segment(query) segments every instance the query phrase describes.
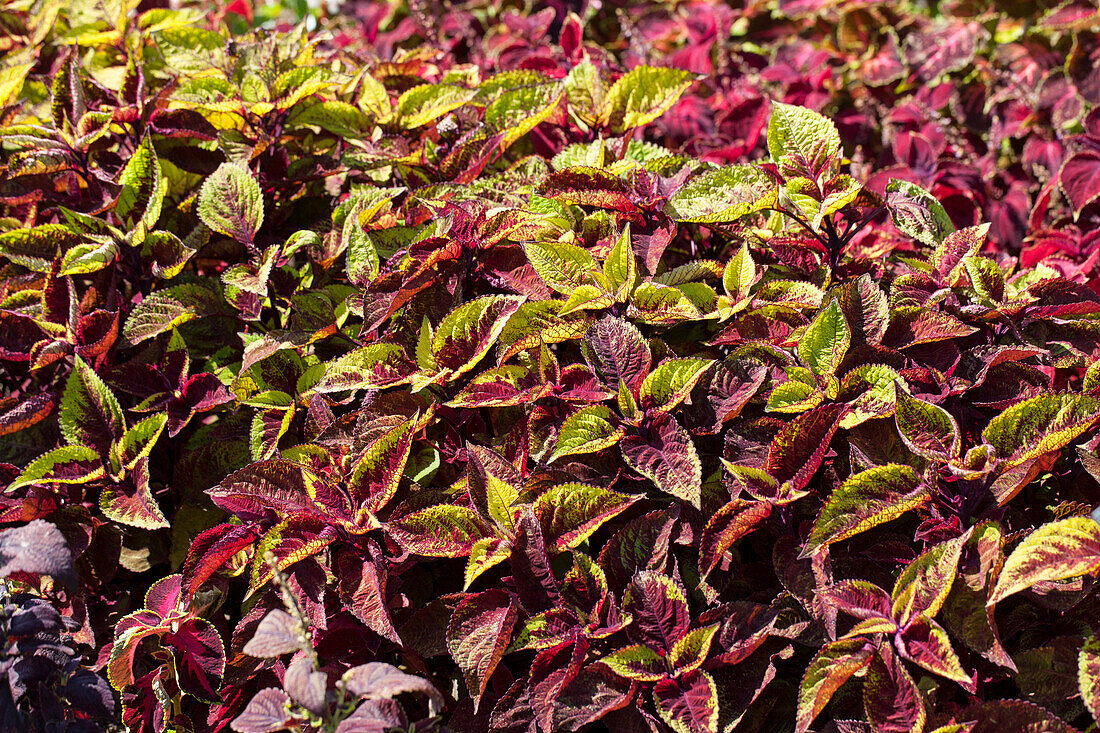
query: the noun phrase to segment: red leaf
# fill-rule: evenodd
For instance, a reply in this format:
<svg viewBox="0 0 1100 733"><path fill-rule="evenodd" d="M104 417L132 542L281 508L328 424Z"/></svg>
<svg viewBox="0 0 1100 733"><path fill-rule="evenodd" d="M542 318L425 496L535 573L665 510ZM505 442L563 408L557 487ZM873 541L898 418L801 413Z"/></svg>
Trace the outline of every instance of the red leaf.
<svg viewBox="0 0 1100 733"><path fill-rule="evenodd" d="M801 415L781 429L772 442L763 469L781 484L790 482L790 488L797 492L803 490L820 466L829 448L829 444L839 425L840 419L849 407L844 404L831 404L821 406Z"/></svg>
<svg viewBox="0 0 1100 733"><path fill-rule="evenodd" d="M883 645L878 654L872 659L864 684L864 706L868 719L873 725L876 733L908 733L923 730L927 718L922 695L911 677L893 654L889 645Z"/></svg>
<svg viewBox="0 0 1100 733"><path fill-rule="evenodd" d="M684 593L670 577L651 571L638 573L624 594L623 609L633 616L635 622L627 628L631 638L656 650L671 651L673 647L687 632L692 622Z"/></svg>
<svg viewBox="0 0 1100 733"><path fill-rule="evenodd" d="M701 733L716 730L718 721L718 696L714 680L704 671L694 670L674 679L666 679L657 683L653 691L654 701L659 715L678 733Z"/></svg>
<svg viewBox="0 0 1100 733"><path fill-rule="evenodd" d="M469 692L473 696L475 713L491 676L509 644L517 616L517 609L511 596L501 589L492 589L479 594L468 596L456 608L447 629L447 644L452 657L462 670Z"/></svg>

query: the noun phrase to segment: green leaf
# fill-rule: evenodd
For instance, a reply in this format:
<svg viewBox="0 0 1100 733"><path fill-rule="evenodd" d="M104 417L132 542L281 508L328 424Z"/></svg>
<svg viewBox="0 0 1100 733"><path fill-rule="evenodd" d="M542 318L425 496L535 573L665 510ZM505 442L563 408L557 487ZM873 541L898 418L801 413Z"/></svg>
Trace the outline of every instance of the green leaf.
<svg viewBox="0 0 1100 733"><path fill-rule="evenodd" d="M396 493L411 451L413 437L421 416L415 414L411 419L387 430L368 445L354 465L347 483L349 494L360 513L376 513L388 503Z"/></svg>
<svg viewBox="0 0 1100 733"><path fill-rule="evenodd" d="M468 443L467 488L472 502L484 519L493 523L510 536L515 532L514 507L520 493L522 481L516 469L499 453L489 448Z"/></svg>
<svg viewBox="0 0 1100 733"><path fill-rule="evenodd" d="M155 277L162 279L171 279L180 273L190 258L198 251L189 245L192 240L189 236L187 244L173 233L158 230L149 232L142 243L142 255L149 264L150 270ZM205 227L198 227L198 231L209 234Z"/></svg>
<svg viewBox="0 0 1100 733"><path fill-rule="evenodd" d="M82 238L63 224L45 224L31 228L18 229L0 234L0 255L14 263L36 272L48 272L51 263L57 254L80 242Z"/></svg>
<svg viewBox="0 0 1100 733"><path fill-rule="evenodd" d="M627 302L634 288L637 277L637 268L635 255L631 240L631 231L628 223L604 262L603 272L610 284L610 288L614 293L616 302Z"/></svg>
<svg viewBox="0 0 1100 733"><path fill-rule="evenodd" d="M693 82L699 77L694 73L678 69L643 66L631 70L616 81L608 91L600 108L599 117L614 133L621 133L649 123L658 118L674 104Z"/></svg>
<svg viewBox="0 0 1100 733"><path fill-rule="evenodd" d="M471 548L464 574L464 583L463 590L466 591L481 574L510 557L512 550L511 545L497 537L487 537L476 541Z"/></svg>
<svg viewBox="0 0 1100 733"><path fill-rule="evenodd" d="M115 202L115 215L132 227L131 242L134 246L140 245L158 221L169 186L169 180L162 174L160 164L152 144L151 136L147 134L134 152L121 172L118 181L123 186Z"/></svg>
<svg viewBox="0 0 1100 733"><path fill-rule="evenodd" d="M798 342L798 356L815 373L819 375L832 375L838 369L848 350L851 340L851 333L841 309L836 301L832 300L812 321Z"/></svg>
<svg viewBox="0 0 1100 733"><path fill-rule="evenodd" d="M1088 430L1100 417L1100 399L1081 394L1046 394L1013 405L994 418L981 433L984 441L993 446L1004 468L1017 466L1037 457L1062 449Z"/></svg>
<svg viewBox="0 0 1100 733"><path fill-rule="evenodd" d="M530 242L523 245L528 258L537 275L552 289L568 296L578 287L588 282L589 274L599 270L595 259L587 250L572 243L550 241L552 242Z"/></svg>
<svg viewBox="0 0 1100 733"><path fill-rule="evenodd" d="M589 127L595 126L600 120L600 111L603 107L607 89L598 69L589 59L585 58L582 62L573 67L566 76L564 83L570 115L579 118L580 122Z"/></svg>
<svg viewBox="0 0 1100 733"><path fill-rule="evenodd" d="M70 445L100 446L106 448L111 441L121 437L125 429L125 421L118 400L92 367L77 356L70 374L62 397L58 421L63 436Z"/></svg>
<svg viewBox="0 0 1100 733"><path fill-rule="evenodd" d="M759 167L746 164L739 164L703 172L671 195L665 212L676 221L700 223L730 223L748 215L777 205L778 188L773 179Z"/></svg>
<svg viewBox="0 0 1100 733"><path fill-rule="evenodd" d="M840 150L840 136L833 122L822 115L806 108L773 101L767 136L767 143L771 157L780 167L781 172L789 177L801 175L814 180L825 170L835 166Z"/></svg>
<svg viewBox="0 0 1100 733"><path fill-rule="evenodd" d="M946 211L937 199L918 185L894 178L886 186L887 202L894 224L897 229L931 247L937 247L951 233L956 229Z"/></svg>
<svg viewBox="0 0 1100 733"><path fill-rule="evenodd" d="M135 345L194 319L219 312L220 308L220 301L216 293L205 287L193 284L186 284L154 292L132 309L123 329L123 336L130 345Z"/></svg>
<svg viewBox="0 0 1100 733"><path fill-rule="evenodd" d="M414 554L432 557L468 557L477 541L493 535L479 515L471 508L440 503L390 521L386 526L386 531L400 544Z"/></svg>
<svg viewBox="0 0 1100 733"><path fill-rule="evenodd" d="M418 366L410 359L404 347L391 343L376 343L353 350L327 364L324 376L313 388L314 391L324 393L363 389L379 389L407 383Z"/></svg>
<svg viewBox="0 0 1100 733"><path fill-rule="evenodd" d="M55 483L62 484L72 484L87 483L103 477L106 473L103 463L98 452L93 448L82 445L67 445L49 451L31 461L27 466L5 490L8 494L26 485Z"/></svg>
<svg viewBox="0 0 1100 733"><path fill-rule="evenodd" d="M624 678L643 682L653 682L663 679L668 676L668 669L664 657L657 652L642 644L635 644L617 650L603 657L599 661Z"/></svg>
<svg viewBox="0 0 1100 733"><path fill-rule="evenodd" d="M606 522L626 509L641 497L630 496L600 487L577 483L555 485L539 496L534 503L532 508L541 525L548 549L558 551L575 548Z"/></svg>
<svg viewBox="0 0 1100 733"><path fill-rule="evenodd" d="M610 307L616 302L609 289L588 284L583 284L575 288L563 305L559 314L563 316L586 310L600 310Z"/></svg>
<svg viewBox="0 0 1100 733"><path fill-rule="evenodd" d="M831 642L822 647L808 667L800 684L796 717L795 733L807 733L813 720L822 712L835 692L851 677L869 665L874 652L872 647L865 639L855 638Z"/></svg>
<svg viewBox="0 0 1100 733"><path fill-rule="evenodd" d="M961 455L961 437L958 425L953 416L941 407L910 396L903 391L898 391L895 418L898 431L905 445L916 454L929 460L946 462Z"/></svg>
<svg viewBox="0 0 1100 733"><path fill-rule="evenodd" d="M669 412L683 402L704 374L716 362L711 359L687 358L677 358L664 361L652 370L643 381L639 389L639 399L642 408L648 411L659 412Z"/></svg>
<svg viewBox="0 0 1100 733"><path fill-rule="evenodd" d="M256 234L262 225L264 217L263 195L258 183L249 169L242 164L226 162L222 164L204 181L199 193L198 212L204 224L212 230L252 246Z"/></svg>
<svg viewBox="0 0 1100 733"><path fill-rule="evenodd" d="M521 138L547 119L558 107L565 95L565 87L557 82L525 86L505 91L486 107L483 122L492 129L504 133L498 148L502 150Z"/></svg>
<svg viewBox="0 0 1100 733"><path fill-rule="evenodd" d="M588 405L570 416L560 430L554 451L547 461L551 463L564 456L590 454L614 445L624 436L624 430L613 422L614 416L610 409L603 405Z"/></svg>
<svg viewBox="0 0 1100 733"><path fill-rule="evenodd" d="M1006 560L987 604L991 606L1009 596L1041 582L1054 581L1094 574L1100 570L1100 524L1088 517L1072 517L1046 524L1033 532L1013 550Z"/></svg>
<svg viewBox="0 0 1100 733"><path fill-rule="evenodd" d="M897 464L872 467L850 477L834 491L822 509L801 555L809 556L825 545L843 540L900 517L907 512L928 502L930 498L929 489L911 467Z"/></svg>
<svg viewBox="0 0 1100 733"><path fill-rule="evenodd" d="M402 94L397 101L396 114L399 126L407 130L414 129L434 121L471 100L478 93L473 89L469 89L453 84L424 84L412 88Z"/></svg>
<svg viewBox="0 0 1100 733"><path fill-rule="evenodd" d="M286 125L289 130L308 126L315 126L335 136L353 138L369 136L371 128L371 117L351 104L338 100L318 100L297 105L287 118Z"/></svg>
<svg viewBox="0 0 1100 733"><path fill-rule="evenodd" d="M749 303L751 287L758 281L756 267L746 241L730 259L725 267L723 275L723 284L726 294L734 303L733 308L734 312L741 310Z"/></svg>

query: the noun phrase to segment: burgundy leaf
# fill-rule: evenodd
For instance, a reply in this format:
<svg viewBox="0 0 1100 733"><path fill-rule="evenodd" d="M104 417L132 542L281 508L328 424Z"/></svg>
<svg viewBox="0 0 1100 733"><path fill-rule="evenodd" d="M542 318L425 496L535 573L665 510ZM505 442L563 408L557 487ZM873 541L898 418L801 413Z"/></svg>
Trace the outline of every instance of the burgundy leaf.
<svg viewBox="0 0 1100 733"><path fill-rule="evenodd" d="M517 609L512 597L503 590L494 589L466 597L456 608L447 629L447 644L452 657L462 670L476 710L485 691L491 676L509 644L517 615Z"/></svg>
<svg viewBox="0 0 1100 733"><path fill-rule="evenodd" d="M287 709L288 697L284 691L274 687L261 690L251 699L243 712L231 722L232 728L240 733L273 733L285 729L292 720Z"/></svg>

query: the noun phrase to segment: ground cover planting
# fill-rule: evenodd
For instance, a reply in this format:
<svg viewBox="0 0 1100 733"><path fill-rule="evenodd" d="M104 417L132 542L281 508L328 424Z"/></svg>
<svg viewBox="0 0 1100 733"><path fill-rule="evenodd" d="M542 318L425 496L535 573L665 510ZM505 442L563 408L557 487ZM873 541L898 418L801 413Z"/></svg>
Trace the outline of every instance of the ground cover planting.
<svg viewBox="0 0 1100 733"><path fill-rule="evenodd" d="M1100 717L1100 429L1100 15L1088 3L885 3L827 0L730 3L346 3L336 6L20 0L0 10L0 731L547 732L555 731L955 733L1094 730Z"/></svg>

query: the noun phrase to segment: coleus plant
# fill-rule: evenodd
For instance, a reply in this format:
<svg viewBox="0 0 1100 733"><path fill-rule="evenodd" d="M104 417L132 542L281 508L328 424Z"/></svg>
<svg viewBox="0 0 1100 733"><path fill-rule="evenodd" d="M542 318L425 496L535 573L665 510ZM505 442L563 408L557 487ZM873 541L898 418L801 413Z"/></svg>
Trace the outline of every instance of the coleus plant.
<svg viewBox="0 0 1100 733"><path fill-rule="evenodd" d="M1096 572L1100 397L1100 299L1089 280L1094 88L1080 70L1096 41L1070 3L1029 31L1015 21L879 7L783 2L772 8L646 3L617 15L525 14L490 3L467 3L433 19L426 8L347 7L370 21L363 39L290 30L228 33L198 8L35 8L6 11L32 45L4 62L0 297L2 556L24 610L91 652L80 670L73 653L0 703L26 717L71 701L78 722L113 718L133 730L649 730L653 731L814 730L941 731L1088 727L1097 716ZM992 39L1008 39L1018 67L1047 91L1019 103L1008 92ZM35 649L19 640L7 657L35 672ZM1018 119L1057 120L1060 137ZM1037 251L1017 257L1025 228ZM775 47L801 28L811 40ZM983 114L1002 125L979 135Z"/></svg>

